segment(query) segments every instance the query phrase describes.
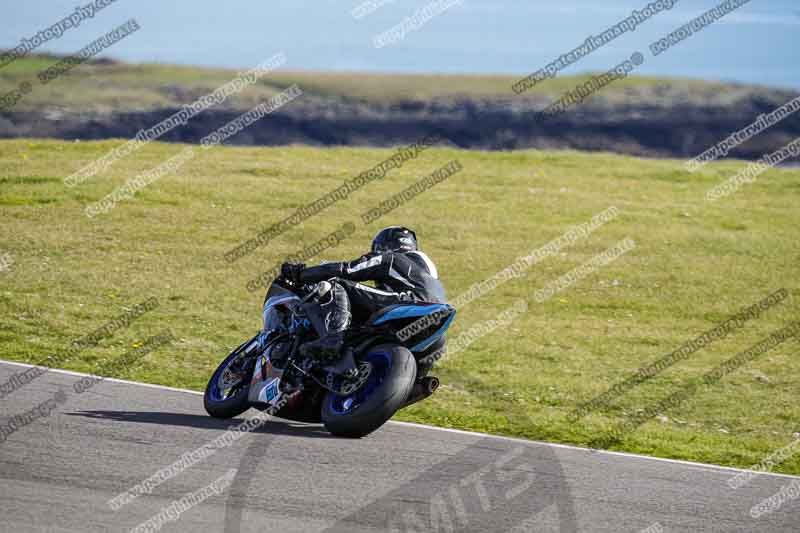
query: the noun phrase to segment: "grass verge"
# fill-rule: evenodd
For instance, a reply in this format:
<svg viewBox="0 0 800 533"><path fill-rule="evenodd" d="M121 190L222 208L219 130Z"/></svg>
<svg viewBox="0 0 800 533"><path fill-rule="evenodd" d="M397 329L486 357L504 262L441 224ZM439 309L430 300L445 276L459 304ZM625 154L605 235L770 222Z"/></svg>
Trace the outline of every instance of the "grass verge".
<svg viewBox="0 0 800 533"><path fill-rule="evenodd" d="M745 162L719 162L691 175L676 160L647 160L604 154L534 151L484 153L432 148L235 263L226 263L223 253L392 154L392 150L347 148L215 148L198 156L105 214L89 220L82 210L128 180L182 150L181 145L152 143L76 188L65 188L61 179L123 142L0 141L0 251L14 262L0 273L0 345L4 359L30 362L66 349L69 343L150 296L158 296L161 306L62 364L64 368L89 372L167 327L178 341L151 353L116 377L199 390L227 351L258 330L263 293L245 290L246 282L287 255L352 221L356 232L316 260L355 258L367 249L372 235L383 226L400 223L416 228L423 249L436 261L451 298L609 207L617 206L620 216L459 310L450 339L499 314L520 296L529 299L529 310L436 367L444 385L435 396L397 415L402 420L581 445L665 397L798 317L800 246L797 223L800 212L800 170L770 170L732 196L711 204L704 202L705 191L736 173ZM671 409L665 410L614 445L614 449L746 468L789 442L800 427L798 341L792 338ZM573 408L782 286L790 295L780 304L577 422L567 419ZM368 226L360 215L455 158L464 170ZM637 247L539 304L533 293L628 236ZM800 456L776 466L775 471L800 474Z"/></svg>

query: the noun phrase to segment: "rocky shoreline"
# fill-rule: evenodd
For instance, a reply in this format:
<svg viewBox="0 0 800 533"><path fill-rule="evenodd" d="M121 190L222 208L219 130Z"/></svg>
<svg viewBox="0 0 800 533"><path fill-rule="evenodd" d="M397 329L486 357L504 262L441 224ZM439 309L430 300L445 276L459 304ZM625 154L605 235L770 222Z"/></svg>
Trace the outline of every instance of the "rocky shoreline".
<svg viewBox="0 0 800 533"><path fill-rule="evenodd" d="M687 98L684 103L677 98L650 100L640 98L607 100L597 97L559 116L542 120L536 113L548 103L545 99L446 99L427 101L413 100L384 104L337 96L306 95L253 124L230 140L229 144L244 145L391 146L411 143L427 134L438 133L460 148L487 150L511 150L532 148L607 151L646 157L691 158L795 96L786 91L769 90L760 93L754 92L730 102ZM0 113L0 138L26 137L88 140L134 137L139 130L148 128L176 112L177 108L113 113L75 113L67 108L53 107L42 110ZM800 113L790 116L730 152L729 157L752 160L781 147L800 136ZM241 114L243 109L210 109L190 120L186 125L166 133L160 141L196 143L205 135Z"/></svg>

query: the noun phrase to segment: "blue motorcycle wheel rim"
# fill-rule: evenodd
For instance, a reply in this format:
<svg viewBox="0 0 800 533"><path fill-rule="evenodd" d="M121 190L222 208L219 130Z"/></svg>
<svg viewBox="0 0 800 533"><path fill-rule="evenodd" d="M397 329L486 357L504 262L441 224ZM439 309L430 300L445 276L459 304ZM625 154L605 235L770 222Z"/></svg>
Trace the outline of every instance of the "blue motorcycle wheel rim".
<svg viewBox="0 0 800 533"><path fill-rule="evenodd" d="M371 352L363 359L372 365L372 369L366 383L359 389L352 394L345 396L341 396L334 394L329 394L329 406L331 412L337 415L346 415L351 413L364 403L375 390L379 386L380 386L389 374L391 369L391 356L389 352L381 351L379 352Z"/></svg>
<svg viewBox="0 0 800 533"><path fill-rule="evenodd" d="M218 368L211 381L209 399L215 403L220 403L230 399L240 392L238 390L234 390L227 396L223 397L223 390L219 387L219 381L222 373L224 373L242 354L236 354L222 366ZM240 385L235 385L232 389L236 388L241 389Z"/></svg>

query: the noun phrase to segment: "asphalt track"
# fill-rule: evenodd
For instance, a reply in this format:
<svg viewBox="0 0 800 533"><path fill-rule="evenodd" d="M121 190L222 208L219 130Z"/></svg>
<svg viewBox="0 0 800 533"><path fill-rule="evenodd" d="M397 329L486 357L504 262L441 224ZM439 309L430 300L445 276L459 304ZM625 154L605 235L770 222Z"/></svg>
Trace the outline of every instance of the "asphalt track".
<svg viewBox="0 0 800 533"><path fill-rule="evenodd" d="M365 532L370 531L639 532L656 524L665 532L800 532L800 499L786 501L779 509L754 520L750 508L797 478L762 474L734 492L725 483L739 471L720 467L603 452L393 422L362 440L335 439L319 427L274 419L114 511L107 503L110 499L223 434L234 421L222 423L206 416L198 393L112 380L102 381L80 395L72 388L82 375L60 371L50 371L0 400L0 424L55 396L60 402L52 412L16 430L0 446L0 531L18 533L128 531L158 514L161 509L235 470L229 486L159 525L164 532ZM28 366L0 362L0 383Z"/></svg>

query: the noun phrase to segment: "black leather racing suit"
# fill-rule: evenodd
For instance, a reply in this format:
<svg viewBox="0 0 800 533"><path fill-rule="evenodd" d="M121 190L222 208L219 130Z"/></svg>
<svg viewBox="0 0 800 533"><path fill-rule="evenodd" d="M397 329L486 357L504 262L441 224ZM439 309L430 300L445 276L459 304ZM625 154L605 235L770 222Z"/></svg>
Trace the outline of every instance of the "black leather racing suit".
<svg viewBox="0 0 800 533"><path fill-rule="evenodd" d="M330 290L316 303L314 312L308 313L320 336L345 331L353 318L358 323L363 323L375 312L386 306L415 301L438 303L446 303L445 290L438 278L437 269L428 256L420 251L395 251L379 253L369 253L353 261L328 263L303 269L298 277L302 283L314 283L327 280L331 285ZM359 283L363 281L375 281L376 288Z"/></svg>

